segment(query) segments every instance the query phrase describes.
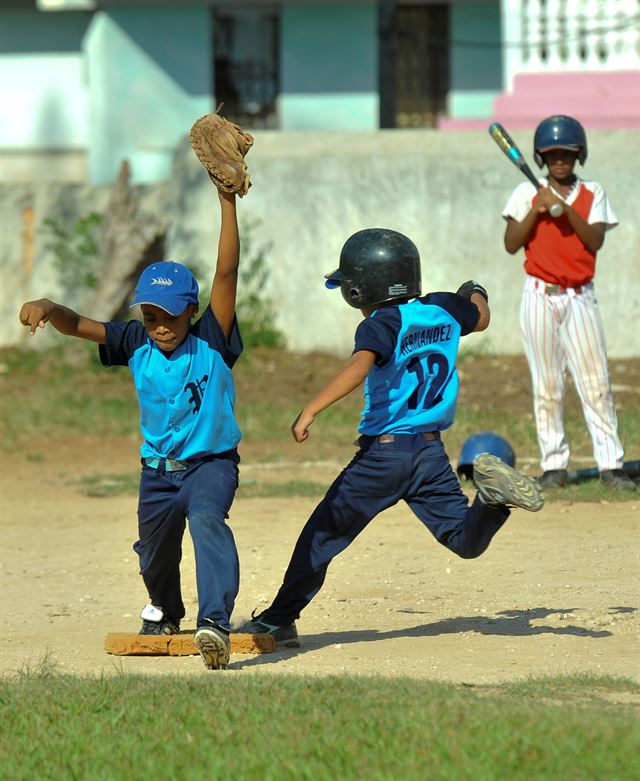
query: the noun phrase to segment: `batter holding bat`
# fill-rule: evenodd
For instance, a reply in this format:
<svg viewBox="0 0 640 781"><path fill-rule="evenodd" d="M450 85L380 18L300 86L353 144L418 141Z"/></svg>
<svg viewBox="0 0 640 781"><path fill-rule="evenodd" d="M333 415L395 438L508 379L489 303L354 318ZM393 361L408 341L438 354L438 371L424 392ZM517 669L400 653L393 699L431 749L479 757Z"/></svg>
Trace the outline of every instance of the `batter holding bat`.
<svg viewBox="0 0 640 781"><path fill-rule="evenodd" d="M593 181L580 179L573 171L577 162L583 165L587 158L587 139L582 125L572 117L557 114L544 120L537 127L534 137L534 157L538 166L547 168L546 185L539 187L524 181L515 188L502 213L507 223L504 239L505 249L512 254L524 247L526 275L520 317L525 353L531 370L535 418L543 473L538 481L543 488L561 488L567 484L570 452L564 429L563 410L566 370L570 371L581 401L585 418L593 443L593 451L601 482L613 490L635 490L635 484L623 470L623 450L617 431L617 419L611 388L603 327L593 285L597 251L602 247L606 232L619 223L601 185Z"/></svg>

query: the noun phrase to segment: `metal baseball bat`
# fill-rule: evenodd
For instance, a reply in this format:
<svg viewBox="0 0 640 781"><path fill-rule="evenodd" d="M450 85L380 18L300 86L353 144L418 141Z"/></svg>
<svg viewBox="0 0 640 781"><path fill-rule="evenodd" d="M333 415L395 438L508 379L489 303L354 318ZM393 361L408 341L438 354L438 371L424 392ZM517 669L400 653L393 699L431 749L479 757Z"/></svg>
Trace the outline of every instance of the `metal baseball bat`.
<svg viewBox="0 0 640 781"><path fill-rule="evenodd" d="M577 483L596 478L599 476L599 472L598 468L594 467L592 468L587 468L575 471L569 471L568 476L570 483ZM631 461L625 461L622 466L623 471L632 479L640 478L640 460L633 460Z"/></svg>
<svg viewBox="0 0 640 781"><path fill-rule="evenodd" d="M489 132L492 138L511 162L518 167L523 174L535 186L536 190L541 190L541 185L529 166L516 144L504 128L500 123L493 123L489 128ZM555 218L561 216L563 212L563 207L559 204L553 204L549 210L550 215Z"/></svg>

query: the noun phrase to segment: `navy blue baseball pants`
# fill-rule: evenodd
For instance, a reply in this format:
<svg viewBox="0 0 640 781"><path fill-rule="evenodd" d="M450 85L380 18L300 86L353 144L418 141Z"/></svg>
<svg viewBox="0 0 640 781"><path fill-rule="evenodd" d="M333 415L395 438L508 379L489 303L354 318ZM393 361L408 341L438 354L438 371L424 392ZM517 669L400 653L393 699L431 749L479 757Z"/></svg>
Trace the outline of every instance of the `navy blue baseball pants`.
<svg viewBox="0 0 640 781"><path fill-rule="evenodd" d="M483 553L493 537L510 515L507 507L486 505L477 496L469 507L440 439L425 441L422 435L395 435L393 442L382 443L379 437L360 436L360 450L334 482L303 528L295 547L281 587L272 604L264 613L265 620L276 625L285 625L296 619L321 588L330 562L351 543L376 515L403 499L440 543L462 558L474 558Z"/></svg>
<svg viewBox="0 0 640 781"><path fill-rule="evenodd" d="M239 587L239 562L234 537L226 521L238 484L238 456L234 450L200 461L187 462L188 468L182 471L165 471L163 460L157 468L142 465L138 514L139 539L133 546L140 559L140 570L152 604L163 608L165 614L177 621L184 617L185 610L182 598L179 569L182 556L182 543L187 518L194 548L198 602L197 624L209 617L227 629Z"/></svg>

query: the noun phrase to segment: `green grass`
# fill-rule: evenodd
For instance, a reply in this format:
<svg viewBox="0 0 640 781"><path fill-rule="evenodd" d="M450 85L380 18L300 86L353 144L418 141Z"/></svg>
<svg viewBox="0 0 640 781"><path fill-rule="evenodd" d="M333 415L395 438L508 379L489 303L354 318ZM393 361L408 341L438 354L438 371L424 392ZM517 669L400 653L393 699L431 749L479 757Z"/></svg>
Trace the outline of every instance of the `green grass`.
<svg viewBox="0 0 640 781"><path fill-rule="evenodd" d="M438 781L442 780L507 781L624 781L634 778L630 765L638 754L637 706L623 704L626 696L638 699L639 687L630 681L584 677L543 679L497 687L473 687L404 679L263 677L204 672L200 676L160 677L121 675L97 678L66 677L46 668L0 681L2 740L0 754L5 781L24 779L91 779L97 781L149 779L193 781L219 779L274 781L353 781Z"/></svg>
<svg viewBox="0 0 640 781"><path fill-rule="evenodd" d="M99 364L94 345L63 341L45 352L13 349L3 351L0 357L0 387L4 403L0 407L0 432L5 448L16 450L36 461L62 438L83 438L138 437L138 410L129 372L125 369L105 371ZM242 459L276 463L301 458L347 462L351 456L362 402L357 392L325 411L314 427L311 441L293 453L290 426L305 400L318 390L341 362L327 356L314 356L305 362L300 357L262 349L243 356L234 371L238 388L238 421L243 434ZM454 464L467 437L480 431L496 431L512 444L519 460L537 460L538 449L528 393L529 382L524 365L498 359L478 364L478 356L469 354L460 358L463 380L455 424L442 436L451 459ZM547 491L547 501L634 501L634 494L611 492L594 480L559 491ZM619 430L627 448L626 459L637 459L640 439L640 406L628 394L618 410ZM574 456L584 458L591 455L591 443L579 405L570 393L566 409L566 428ZM321 495L320 487L299 481L271 487L265 480L261 485L244 482L238 496ZM137 491L137 474L92 478L81 489L98 496ZM638 373L637 362L613 364L628 385Z"/></svg>
<svg viewBox="0 0 640 781"><path fill-rule="evenodd" d="M271 482L240 477L240 485L236 495L237 499L284 497L323 497L329 485L313 481L293 480L282 482ZM546 489L545 494L545 503L564 502L638 502L638 494L631 492L613 493L596 479L556 490ZM122 473L109 475L99 474L83 478L76 483L80 492L88 496L97 497L111 497L121 495L137 495L139 486L139 473Z"/></svg>
<svg viewBox="0 0 640 781"><path fill-rule="evenodd" d="M307 496L322 496L328 487L323 484L311 481L293 480L281 483L275 483L241 478L239 489L236 493L236 498L253 498ZM81 492L88 496L103 497L122 495L134 495L138 493L139 485L139 474L123 473L125 474L97 475L84 478L77 483Z"/></svg>

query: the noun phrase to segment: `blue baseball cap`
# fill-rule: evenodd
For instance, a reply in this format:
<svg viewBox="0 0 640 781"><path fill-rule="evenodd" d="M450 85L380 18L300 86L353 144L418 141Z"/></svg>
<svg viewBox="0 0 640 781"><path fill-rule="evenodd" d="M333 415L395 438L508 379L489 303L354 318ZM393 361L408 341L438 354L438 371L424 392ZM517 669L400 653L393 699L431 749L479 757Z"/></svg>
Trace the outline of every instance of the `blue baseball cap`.
<svg viewBox="0 0 640 781"><path fill-rule="evenodd" d="M170 261L165 261L149 265L142 273L135 288L135 294L129 308L143 304L155 305L173 315L180 315L189 304L198 304L198 283L190 270L182 264Z"/></svg>

